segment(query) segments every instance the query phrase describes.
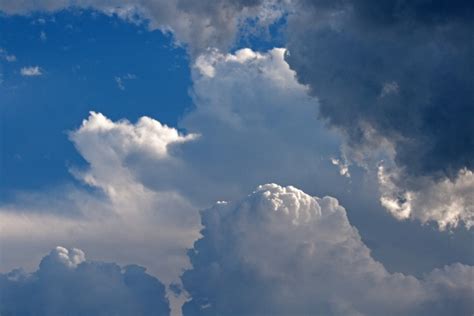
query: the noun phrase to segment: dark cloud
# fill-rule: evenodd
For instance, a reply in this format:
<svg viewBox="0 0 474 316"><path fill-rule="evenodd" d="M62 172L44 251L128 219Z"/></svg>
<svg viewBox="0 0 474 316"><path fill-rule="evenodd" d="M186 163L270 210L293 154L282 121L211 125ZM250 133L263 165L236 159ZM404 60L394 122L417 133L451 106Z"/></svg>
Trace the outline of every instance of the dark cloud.
<svg viewBox="0 0 474 316"><path fill-rule="evenodd" d="M376 169L375 161L383 158L389 161L392 169L390 178L391 188L387 194L386 182L380 185L385 206L392 204L391 212L400 218L414 217L438 221L450 207L449 203L435 206L437 216L413 216L412 200L428 195L444 185L445 181L452 182L445 187L468 187L468 194L456 198L461 205L470 204L468 196L472 193L472 176L470 172L474 167L474 44L472 37L474 4L469 1L419 1L299 1L294 15L289 18L287 61L296 72L299 80L311 88L311 93L320 98L320 115L331 125L342 131L354 160L371 160L370 167ZM458 219L471 227L472 209L456 206L460 213L456 220L447 224L456 226ZM386 157L379 156L380 149L388 145L391 149L386 151ZM471 185L459 185L460 181Z"/></svg>
<svg viewBox="0 0 474 316"><path fill-rule="evenodd" d="M54 0L34 1L30 0L18 1L0 0L0 13L13 14L29 14L33 12L52 12L70 8L94 9L107 14L114 14L133 23L146 23L152 29L160 29L164 31L172 31L177 41L186 45L191 55L201 53L211 47L215 47L226 50L230 48L239 32L239 25L247 19L260 21L260 10L269 10L262 7L264 0L209 0L203 1L181 0L145 0L141 1L127 0ZM264 25L269 21L263 21Z"/></svg>
<svg viewBox="0 0 474 316"><path fill-rule="evenodd" d="M15 270L9 273L0 275L0 314L6 316L49 315L47 316L66 315L169 315L170 311L168 300L165 296L165 287L159 280L146 273L144 268L134 265L127 266L123 268L114 263L109 263L86 261L83 252L77 249L68 250L61 247L57 247L41 261L39 269L32 274L28 274L20 270Z"/></svg>
<svg viewBox="0 0 474 316"><path fill-rule="evenodd" d="M309 84L313 91L321 100L321 115L346 132L352 145L357 146L366 139L364 129L368 125L375 129L376 133L394 143L396 151L396 162L411 174L454 177L462 167L473 168L474 160L474 133L472 127L474 115L474 71L474 48L472 38L472 21L466 18L474 7L473 2L461 1L448 2L436 1L348 1L336 2L339 6L316 1L309 1L302 4L304 10L290 20L288 62L303 83Z"/></svg>

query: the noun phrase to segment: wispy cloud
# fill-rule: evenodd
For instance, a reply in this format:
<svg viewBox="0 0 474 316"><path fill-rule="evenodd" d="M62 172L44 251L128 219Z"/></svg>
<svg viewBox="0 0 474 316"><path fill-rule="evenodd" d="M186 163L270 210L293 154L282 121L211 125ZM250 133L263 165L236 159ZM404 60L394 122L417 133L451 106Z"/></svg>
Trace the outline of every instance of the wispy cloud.
<svg viewBox="0 0 474 316"><path fill-rule="evenodd" d="M40 76L43 74L41 68L38 66L31 66L29 67L25 67L21 68L21 72L20 70L22 76L26 76L30 77L35 76Z"/></svg>
<svg viewBox="0 0 474 316"><path fill-rule="evenodd" d="M9 54L6 49L0 48L0 60L3 59L7 61L8 62L13 62L17 60L16 56L12 54Z"/></svg>
<svg viewBox="0 0 474 316"><path fill-rule="evenodd" d="M132 80L137 78L136 75L128 73L126 75L122 76L118 76L114 77L115 80L119 89L121 90L125 90L125 81L128 80Z"/></svg>

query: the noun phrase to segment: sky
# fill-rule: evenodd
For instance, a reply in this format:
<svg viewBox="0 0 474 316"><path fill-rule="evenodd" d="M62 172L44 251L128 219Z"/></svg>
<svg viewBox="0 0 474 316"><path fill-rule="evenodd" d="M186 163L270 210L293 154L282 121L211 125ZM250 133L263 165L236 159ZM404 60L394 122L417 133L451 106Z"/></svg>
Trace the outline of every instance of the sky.
<svg viewBox="0 0 474 316"><path fill-rule="evenodd" d="M470 1L382 1L226 0L122 1L84 0L0 1L0 315L472 315L474 311L474 111L472 21L474 7Z"/></svg>

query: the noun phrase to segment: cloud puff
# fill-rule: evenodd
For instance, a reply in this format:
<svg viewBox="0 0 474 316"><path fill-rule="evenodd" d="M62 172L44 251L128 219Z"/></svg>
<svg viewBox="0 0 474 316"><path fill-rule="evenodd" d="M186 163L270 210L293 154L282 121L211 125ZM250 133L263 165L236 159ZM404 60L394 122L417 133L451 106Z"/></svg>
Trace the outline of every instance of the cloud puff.
<svg viewBox="0 0 474 316"><path fill-rule="evenodd" d="M121 267L114 263L87 261L82 250L57 247L46 256L42 260L37 271L29 274L17 269L5 274L0 274L0 314L5 315L148 315L169 315L170 311L168 300L165 296L165 287L159 280L146 273L144 268L134 265Z"/></svg>
<svg viewBox="0 0 474 316"><path fill-rule="evenodd" d="M95 9L107 14L114 14L126 20L137 23L146 22L151 29L160 29L164 31L173 31L178 41L187 45L192 55L202 52L211 47L226 49L230 47L239 31L239 26L245 23L248 18L262 27L266 27L281 16L281 9L279 9L278 0L244 0L234 1L230 0L206 1L180 0L162 0L158 1L150 0L143 1L101 0L81 0L77 1L67 0L27 1L10 1L0 0L0 9L8 14L26 14L36 11L47 11L52 12L71 7Z"/></svg>
<svg viewBox="0 0 474 316"><path fill-rule="evenodd" d="M472 130L474 113L473 72L474 51L471 42L472 19L467 18L473 11L472 1L455 1L445 5L438 1L393 1L374 2L370 1L297 1L288 23L288 53L286 60L297 73L299 80L310 87L312 94L319 96L321 116L345 134L349 158L367 166L373 171L381 157L401 174L397 185L404 190L424 195L421 189L428 176L435 187L441 190L445 181L456 182L461 171L465 169L472 171L474 158L474 134ZM464 219L472 216L472 210L465 207L461 211L464 215L459 217L451 213L442 203L434 207L437 211L418 216L413 212L413 218L423 218L438 222L442 226L448 225L455 226ZM378 155L385 143L393 150L382 157Z"/></svg>
<svg viewBox="0 0 474 316"><path fill-rule="evenodd" d="M22 76L33 77L42 75L42 71L39 66L32 66L30 67L25 67L21 68L20 72Z"/></svg>
<svg viewBox="0 0 474 316"><path fill-rule="evenodd" d="M349 224L345 210L336 199L329 197L320 198L312 197L293 187L284 187L267 183L242 200L230 203L222 202L202 213L202 238L197 241L189 254L193 267L182 275L183 284L193 298L183 306L184 315L260 315L264 314L283 315L323 314L328 315L471 315L474 309L471 298L474 293L472 278L474 267L457 264L434 270L421 279L399 273L390 273L378 262L371 257L370 251L361 240L357 230Z"/></svg>

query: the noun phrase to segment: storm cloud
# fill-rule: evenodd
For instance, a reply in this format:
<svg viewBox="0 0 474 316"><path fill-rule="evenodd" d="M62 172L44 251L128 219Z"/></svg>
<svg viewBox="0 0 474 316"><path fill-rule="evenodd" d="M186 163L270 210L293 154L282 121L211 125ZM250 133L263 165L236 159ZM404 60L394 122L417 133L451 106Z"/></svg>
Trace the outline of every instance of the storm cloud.
<svg viewBox="0 0 474 316"><path fill-rule="evenodd" d="M302 83L310 85L311 93L319 97L321 117L340 130L346 137L345 155L358 163L375 169L382 159L385 168L389 168L398 175L391 177L397 192L391 195L399 210L406 208L409 199L407 192L426 194L425 189L437 186L439 182L448 180L455 185L463 169L472 170L474 161L474 92L473 85L474 47L472 39L472 23L473 3L468 1L452 1L448 4L442 1L395 1L301 1L297 3L295 13L289 20L288 33L288 52L286 59ZM463 208L464 217L472 218L472 209ZM448 224L454 226L463 218L457 218ZM423 219L412 212L408 217ZM440 205L439 209L447 209L450 205ZM467 202L465 194L459 198ZM438 222L438 216L430 219Z"/></svg>

